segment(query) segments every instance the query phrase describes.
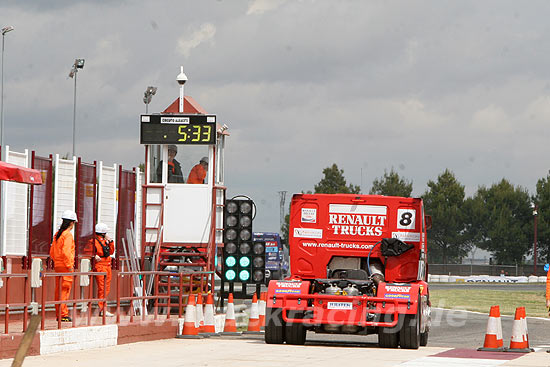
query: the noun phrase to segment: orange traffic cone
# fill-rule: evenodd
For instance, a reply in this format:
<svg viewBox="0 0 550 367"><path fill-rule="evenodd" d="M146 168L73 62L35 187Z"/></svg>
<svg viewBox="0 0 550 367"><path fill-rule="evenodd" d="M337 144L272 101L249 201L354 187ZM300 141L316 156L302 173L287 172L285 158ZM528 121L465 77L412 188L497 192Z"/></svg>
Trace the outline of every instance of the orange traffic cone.
<svg viewBox="0 0 550 367"><path fill-rule="evenodd" d="M518 307L516 310L514 319L513 324L511 340L510 345L511 346L504 351L510 352L514 352L527 353L533 351L529 347L526 327L525 312L524 308Z"/></svg>
<svg viewBox="0 0 550 367"><path fill-rule="evenodd" d="M478 351L503 351L503 342L501 321L500 314L499 306L491 306L484 343L484 347L478 348Z"/></svg>
<svg viewBox="0 0 550 367"><path fill-rule="evenodd" d="M185 314L184 323L182 334L176 336L178 337L176 338L193 339L202 338L198 334L198 330L196 326L196 320L195 299L195 295L189 295L188 302L186 308Z"/></svg>
<svg viewBox="0 0 550 367"><path fill-rule="evenodd" d="M199 333L203 332L204 330L204 323L203 302L203 298L201 293L199 293L197 298L196 313L195 326L196 326Z"/></svg>
<svg viewBox="0 0 550 367"><path fill-rule="evenodd" d="M522 317L522 318L524 325L524 336L525 340L527 343L527 348L531 348L529 346L529 341L527 324L525 307L521 307Z"/></svg>
<svg viewBox="0 0 550 367"><path fill-rule="evenodd" d="M221 334L222 335L241 335L241 333L237 332L236 324L234 306L233 299L233 295L231 292L228 297L228 302L225 319L224 330Z"/></svg>
<svg viewBox="0 0 550 367"><path fill-rule="evenodd" d="M254 334L261 333L260 327L259 314L259 310L258 301L256 293L254 293L253 296L250 314L249 318L249 322L247 331L243 333L251 334Z"/></svg>
<svg viewBox="0 0 550 367"><path fill-rule="evenodd" d="M211 336L217 336L220 334L216 333L215 326L214 313L215 315L214 306L213 293L208 293L207 302L205 306L204 315L204 326L203 331L199 334L203 335L203 334Z"/></svg>
<svg viewBox="0 0 550 367"><path fill-rule="evenodd" d="M266 304L266 300L267 296L266 292L262 292L260 297L259 306L259 318L260 328L262 331L265 327L265 322Z"/></svg>

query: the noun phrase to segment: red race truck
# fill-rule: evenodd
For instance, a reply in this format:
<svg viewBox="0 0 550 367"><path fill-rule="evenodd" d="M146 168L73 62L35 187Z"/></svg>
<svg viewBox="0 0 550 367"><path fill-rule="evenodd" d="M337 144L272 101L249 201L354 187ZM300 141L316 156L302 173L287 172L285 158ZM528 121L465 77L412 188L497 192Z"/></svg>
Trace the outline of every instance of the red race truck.
<svg viewBox="0 0 550 367"><path fill-rule="evenodd" d="M421 199L372 195L333 194L295 194L291 203L289 236L291 276L284 280L273 280L269 282L266 316L265 343L279 344L284 343L301 345L305 343L307 330L319 333L346 334L378 334L380 347L416 349L427 344L430 325L430 305L427 278L427 260L426 231L431 224L431 218L425 215Z"/></svg>

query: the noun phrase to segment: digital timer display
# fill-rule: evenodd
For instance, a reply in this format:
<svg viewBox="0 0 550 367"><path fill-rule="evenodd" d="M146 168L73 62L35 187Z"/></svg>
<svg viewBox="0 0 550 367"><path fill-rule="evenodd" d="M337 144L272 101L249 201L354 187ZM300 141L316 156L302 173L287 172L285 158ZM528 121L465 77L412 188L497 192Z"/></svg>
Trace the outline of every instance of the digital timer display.
<svg viewBox="0 0 550 367"><path fill-rule="evenodd" d="M189 144L204 145L215 144L216 138L216 129L215 116L209 115L141 115L140 144Z"/></svg>

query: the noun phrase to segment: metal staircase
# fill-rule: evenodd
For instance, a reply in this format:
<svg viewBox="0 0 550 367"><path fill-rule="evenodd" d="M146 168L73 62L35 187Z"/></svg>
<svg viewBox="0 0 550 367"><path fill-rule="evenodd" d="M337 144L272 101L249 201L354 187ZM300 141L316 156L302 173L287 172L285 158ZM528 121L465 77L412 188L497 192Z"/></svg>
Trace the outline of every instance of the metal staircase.
<svg viewBox="0 0 550 367"><path fill-rule="evenodd" d="M221 230L216 226L215 213L212 219L207 243L168 243L162 241L164 202L164 188L156 185L144 185L143 206L143 215L144 221L142 235L143 240L142 257L142 269L149 269L163 272L164 274L155 276L149 284L148 293L163 297L148 306L170 307L174 315L182 311L177 309L177 299L181 293L186 301L186 295L199 293L206 294L213 291L216 249L216 231ZM216 192L219 188L213 190L213 214L218 207L223 205L216 202ZM166 271L175 275L165 275Z"/></svg>

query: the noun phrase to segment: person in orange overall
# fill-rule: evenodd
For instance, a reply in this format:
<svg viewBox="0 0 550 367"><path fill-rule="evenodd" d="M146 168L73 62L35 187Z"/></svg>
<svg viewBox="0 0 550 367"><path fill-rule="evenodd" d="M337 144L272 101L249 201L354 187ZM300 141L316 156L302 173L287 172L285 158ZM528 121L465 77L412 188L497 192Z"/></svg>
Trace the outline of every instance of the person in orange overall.
<svg viewBox="0 0 550 367"><path fill-rule="evenodd" d="M94 247L93 250L95 254L94 259L95 259L94 268L94 272L103 272L107 273L106 277L102 275L95 276L97 282L98 292L98 298L106 298L110 291L110 285L112 276L111 263L111 256L114 252L114 242L106 235L109 229L107 225L103 223L98 223L95 227ZM99 302L100 317L104 311L105 315L110 317L114 315L107 310L106 309L105 302Z"/></svg>
<svg viewBox="0 0 550 367"><path fill-rule="evenodd" d="M548 265L547 263L544 270L547 270L546 290L546 304L547 310L550 317L550 269L547 269ZM550 349L549 350L548 348L547 353L550 353Z"/></svg>
<svg viewBox="0 0 550 367"><path fill-rule="evenodd" d="M75 244L73 236L71 232L77 219L76 212L69 210L65 210L62 215L62 223L60 228L54 236L50 251L50 256L54 263L54 270L58 273L74 272L75 250ZM55 300L67 300L74 280L72 276L55 277ZM71 322L72 320L69 316L67 304L56 305L55 305L57 317L61 316L61 321L66 322ZM61 309L61 315L59 312ZM61 286L61 295L60 293Z"/></svg>
<svg viewBox="0 0 550 367"><path fill-rule="evenodd" d="M208 157L203 157L199 162L199 164L195 165L190 172L187 181L188 184L204 184L205 178L207 174L208 166Z"/></svg>

